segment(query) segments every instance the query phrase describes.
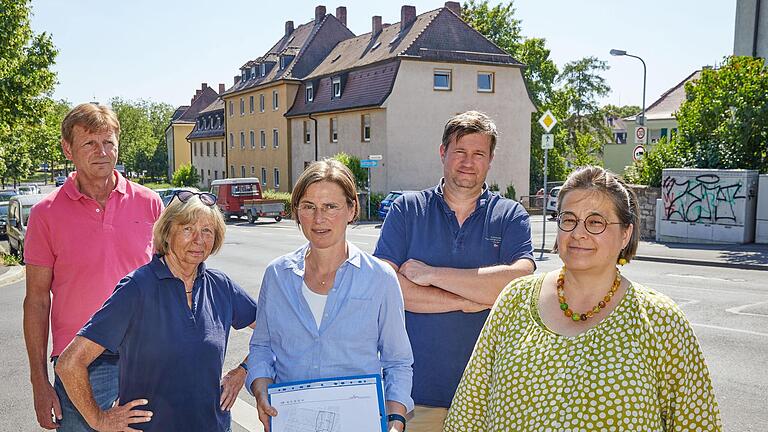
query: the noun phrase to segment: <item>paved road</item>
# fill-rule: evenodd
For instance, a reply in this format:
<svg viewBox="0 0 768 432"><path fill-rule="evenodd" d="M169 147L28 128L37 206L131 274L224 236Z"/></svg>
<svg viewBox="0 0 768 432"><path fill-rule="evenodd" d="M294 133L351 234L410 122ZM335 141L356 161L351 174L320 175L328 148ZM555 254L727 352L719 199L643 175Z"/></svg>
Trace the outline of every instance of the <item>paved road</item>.
<svg viewBox="0 0 768 432"><path fill-rule="evenodd" d="M765 409L765 396L768 392L768 376L764 373L768 354L768 287L764 286L766 272L643 262L634 262L622 269L625 275L669 295L681 305L693 324L704 350L712 375L727 431L765 431L768 423L768 414ZM27 380L28 371L21 331L21 304L23 297L23 282L0 288L0 380L0 431L38 431L31 408L31 390ZM254 296L258 295L264 268L273 259L300 246L305 241L292 221L251 225L244 223L230 223L225 245L220 254L209 259L208 265L222 269L239 282ZM260 431L253 406L253 398L243 390L233 413L235 432ZM349 228L348 238L365 251L373 251L379 231L373 224ZM234 367L248 350L249 331L232 332L225 367ZM546 254L543 260L537 262L540 272L558 268L561 263L556 256Z"/></svg>

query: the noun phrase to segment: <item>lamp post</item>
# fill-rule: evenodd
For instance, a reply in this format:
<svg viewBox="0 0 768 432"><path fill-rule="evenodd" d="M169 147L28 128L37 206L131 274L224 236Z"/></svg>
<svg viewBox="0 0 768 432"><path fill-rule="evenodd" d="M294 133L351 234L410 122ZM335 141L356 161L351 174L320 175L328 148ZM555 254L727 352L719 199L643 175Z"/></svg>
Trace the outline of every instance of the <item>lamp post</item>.
<svg viewBox="0 0 768 432"><path fill-rule="evenodd" d="M625 56L635 58L641 61L643 68L643 85L642 108L641 115L638 122L641 126L645 126L645 105L646 83L646 65L644 61L641 57L627 53L625 50L611 49L609 53L613 56Z"/></svg>

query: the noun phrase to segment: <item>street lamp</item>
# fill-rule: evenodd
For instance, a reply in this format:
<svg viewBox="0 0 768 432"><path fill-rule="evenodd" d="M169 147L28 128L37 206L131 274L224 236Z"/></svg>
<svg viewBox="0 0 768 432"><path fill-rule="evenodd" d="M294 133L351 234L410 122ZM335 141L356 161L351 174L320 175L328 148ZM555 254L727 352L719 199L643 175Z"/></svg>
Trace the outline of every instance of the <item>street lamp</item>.
<svg viewBox="0 0 768 432"><path fill-rule="evenodd" d="M644 61L641 57L629 54L624 50L611 49L609 53L613 56L626 56L630 57L635 58L641 61L643 65L643 88L642 107L642 111L638 122L641 126L645 126L645 105L646 83L646 65Z"/></svg>

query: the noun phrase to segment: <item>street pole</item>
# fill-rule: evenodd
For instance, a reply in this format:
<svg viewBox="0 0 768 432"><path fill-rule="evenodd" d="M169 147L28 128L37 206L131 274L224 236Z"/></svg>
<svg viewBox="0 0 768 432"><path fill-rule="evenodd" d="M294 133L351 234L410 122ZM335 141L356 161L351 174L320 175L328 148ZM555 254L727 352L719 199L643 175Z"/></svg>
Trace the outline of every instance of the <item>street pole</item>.
<svg viewBox="0 0 768 432"><path fill-rule="evenodd" d="M543 187L544 191L543 200L543 224L542 245L540 253L539 260L543 260L546 240L547 205L548 198L547 183L548 157L548 149L544 149L544 183Z"/></svg>
<svg viewBox="0 0 768 432"><path fill-rule="evenodd" d="M641 61L643 68L643 88L642 105L642 109L640 118L638 122L641 126L645 126L645 118L646 84L646 77L647 73L645 61L641 57L627 53L625 50L610 49L610 54L614 56L625 56L635 58Z"/></svg>
<svg viewBox="0 0 768 432"><path fill-rule="evenodd" d="M368 195L367 199L368 209L368 219L372 221L371 212L371 194L372 196L371 187L372 183L371 176L371 167L368 167Z"/></svg>

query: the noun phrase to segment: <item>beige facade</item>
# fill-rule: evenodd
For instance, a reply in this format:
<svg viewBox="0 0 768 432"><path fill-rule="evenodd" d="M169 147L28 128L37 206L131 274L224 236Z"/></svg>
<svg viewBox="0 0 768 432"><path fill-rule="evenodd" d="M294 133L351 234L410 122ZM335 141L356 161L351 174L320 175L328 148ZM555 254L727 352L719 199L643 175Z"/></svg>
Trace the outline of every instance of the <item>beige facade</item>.
<svg viewBox="0 0 768 432"><path fill-rule="evenodd" d="M469 110L477 110L486 113L495 121L499 134L495 154L487 180L488 184L497 183L503 192L511 183L519 195L529 191L530 153L530 118L535 109L528 93L519 67L472 64L440 63L402 60L392 92L384 104L387 114L385 123L387 142L383 163L383 179L377 183L384 186L377 191L422 189L435 185L442 174L442 165L439 155L439 147L445 122L453 115ZM434 73L450 71L450 90L434 90ZM493 73L493 92L478 91L478 73Z"/></svg>
<svg viewBox="0 0 768 432"><path fill-rule="evenodd" d="M200 180L197 187L202 190L208 190L212 181L218 179L227 177L226 168L226 155L225 140L221 137L190 139L192 151L192 161L194 166L198 173Z"/></svg>
<svg viewBox="0 0 768 432"><path fill-rule="evenodd" d="M275 189L281 191L290 192L292 186L291 175L291 137L289 133L289 120L283 116L293 102L298 86L297 82L283 80L237 93L227 94L222 97L225 104L225 110L228 177L232 178L247 177L259 177L264 188ZM277 178L280 184L274 183ZM263 179L262 170L266 175Z"/></svg>
<svg viewBox="0 0 768 432"><path fill-rule="evenodd" d="M185 165L191 164L191 146L186 137L191 133L194 127L194 122L172 122L170 128L166 130L166 139L171 138L173 141L167 141L169 149L173 149L169 153L170 157L169 166L171 174L176 172L181 165Z"/></svg>

